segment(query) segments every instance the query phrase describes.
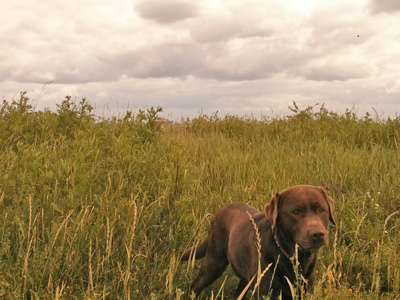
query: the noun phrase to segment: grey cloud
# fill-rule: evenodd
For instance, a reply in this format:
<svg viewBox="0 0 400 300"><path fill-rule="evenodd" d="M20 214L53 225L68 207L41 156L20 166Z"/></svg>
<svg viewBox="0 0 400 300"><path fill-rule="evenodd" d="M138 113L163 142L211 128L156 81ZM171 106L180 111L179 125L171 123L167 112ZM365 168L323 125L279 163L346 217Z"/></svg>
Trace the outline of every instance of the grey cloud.
<svg viewBox="0 0 400 300"><path fill-rule="evenodd" d="M24 64L20 64L14 61L14 64L7 64L3 63L0 74L0 80L11 80L22 82L43 83L49 81L66 84L96 82L114 81L124 76L135 78L156 78L169 77L184 78L190 75L198 75L205 66L206 53L200 45L192 44L167 44L153 45L149 45L136 49L112 52L108 51L100 51L96 53L81 51L79 47L76 49L70 49L70 53L73 54L68 57L61 52L55 51L43 56L40 52L31 55L30 61Z"/></svg>
<svg viewBox="0 0 400 300"><path fill-rule="evenodd" d="M208 43L223 42L238 38L243 39L255 37L269 37L278 34L284 33L283 29L288 30L286 26L289 22L281 17L287 14L282 8L270 2L263 3L261 6L258 1L234 2L227 1L223 12L209 15L195 19L190 25L190 33L193 39L201 43Z"/></svg>
<svg viewBox="0 0 400 300"><path fill-rule="evenodd" d="M235 49L230 49L229 45L219 46L214 49L208 51L207 62L206 68L202 69L201 75L204 77L213 78L221 80L256 80L268 77L275 73L288 73L295 68L308 60L309 54L298 49L294 45L290 45L285 39L278 41L273 41L253 39L249 39Z"/></svg>
<svg viewBox="0 0 400 300"><path fill-rule="evenodd" d="M245 21L232 17L218 18L213 18L205 20L200 20L192 25L191 34L194 40L202 43L217 42L222 42L230 40L230 39L239 38L264 37L269 36L276 32L271 24L266 24L262 22L255 24L254 25L253 20L249 19Z"/></svg>
<svg viewBox="0 0 400 300"><path fill-rule="evenodd" d="M236 81L257 80L268 77L275 73L290 72L300 65L306 63L310 57L309 53L295 48L298 46L289 44L290 37L285 37L279 40L272 41L256 38L249 38L237 44L222 43L203 45L194 43L180 44L164 44L145 47L140 49L127 51L116 55L107 55L99 59L110 69L118 70L120 76L124 74L129 77L140 78L156 78L169 77L184 78L188 76L194 76L224 81Z"/></svg>
<svg viewBox="0 0 400 300"><path fill-rule="evenodd" d="M104 60L110 67L120 70L122 76L124 74L130 77L143 78L178 77L184 77L196 74L197 70L203 66L204 62L204 55L203 51L199 46L188 44L163 44L156 46L143 48L136 50L128 51L124 53L118 54L114 57L105 57Z"/></svg>
<svg viewBox="0 0 400 300"><path fill-rule="evenodd" d="M369 3L369 8L371 13L375 14L381 12L390 13L394 13L400 11L400 1L396 0L370 0Z"/></svg>
<svg viewBox="0 0 400 300"><path fill-rule="evenodd" d="M162 24L174 23L178 21L190 18L196 17L199 13L197 5L193 2L187 2L176 0L144 0L135 7L140 16L145 19L149 19Z"/></svg>
<svg viewBox="0 0 400 300"><path fill-rule="evenodd" d="M289 36L271 41L267 39L257 38L248 38L237 43L229 42L203 45L196 43L167 43L156 45L147 45L137 49L111 52L107 51L102 51L95 54L79 52L79 48L70 51L78 55L62 59L57 53L44 58L39 55L33 57L28 65L16 66L11 79L22 82L42 82L52 80L58 83L80 83L117 80L123 76L134 78L161 78L166 77L185 78L189 75L225 81L235 81L258 80L279 72L293 73L295 69L304 64L311 58L311 53L298 48L298 42Z"/></svg>
<svg viewBox="0 0 400 300"><path fill-rule="evenodd" d="M68 84L75 83L83 83L100 81L113 80L118 79L118 71L102 63L94 57L88 57L85 55L78 55L69 57L64 59L58 55L48 55L47 57L39 55L33 55L29 62L29 63L21 65L16 64L9 75L8 79L20 82L31 83L43 83L49 81L53 81L59 83L64 83Z"/></svg>
<svg viewBox="0 0 400 300"><path fill-rule="evenodd" d="M341 62L342 63L329 62L329 59L328 62L311 63L311 66L307 66L302 69L298 73L308 79L316 81L345 81L351 79L356 79L368 77L370 73L367 66L352 62L345 63Z"/></svg>

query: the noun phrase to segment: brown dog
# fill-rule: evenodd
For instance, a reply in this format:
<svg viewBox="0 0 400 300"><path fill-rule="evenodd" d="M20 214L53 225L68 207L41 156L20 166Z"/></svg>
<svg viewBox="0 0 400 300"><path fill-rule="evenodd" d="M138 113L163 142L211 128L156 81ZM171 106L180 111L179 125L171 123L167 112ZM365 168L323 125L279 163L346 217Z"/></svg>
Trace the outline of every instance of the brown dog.
<svg viewBox="0 0 400 300"><path fill-rule="evenodd" d="M285 189L275 195L270 203L265 206L265 214L243 203L233 203L225 206L218 211L211 224L207 239L196 248L186 250L181 260L189 260L192 254L196 259L205 257L201 264L200 272L191 285L191 289L197 294L218 278L230 263L234 271L240 279L235 295L239 295L253 277L257 273L259 260L256 245L256 237L254 228L249 215L255 222L261 237L261 270L264 270L272 262L271 267L262 278L259 288L263 295L270 293L275 300L282 293L282 299L292 299L290 289L285 276L294 284L296 280L293 264L290 258L294 255L296 243L298 247L298 260L300 264L301 275L306 279L308 288L312 286L315 278L316 254L321 247L327 243L327 231L329 220L334 224L333 211L333 200L328 196L323 188L307 185L299 185Z"/></svg>

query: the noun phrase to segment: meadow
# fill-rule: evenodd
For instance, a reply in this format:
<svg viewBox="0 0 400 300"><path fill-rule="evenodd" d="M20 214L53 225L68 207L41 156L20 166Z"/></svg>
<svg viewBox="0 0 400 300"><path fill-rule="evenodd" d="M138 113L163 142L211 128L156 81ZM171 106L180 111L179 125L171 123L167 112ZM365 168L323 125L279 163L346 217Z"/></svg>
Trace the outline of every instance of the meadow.
<svg viewBox="0 0 400 300"><path fill-rule="evenodd" d="M327 299L400 299L400 119L380 119L368 114L359 118L351 109L342 114L331 112L322 106L299 109L294 103L289 117L256 119L233 116L203 116L162 127L158 120L161 109L151 107L135 114L129 111L119 118L103 118L94 116L92 107L86 99L76 102L69 97L60 101L55 112L35 110L23 92L19 99L3 103L0 108L0 299L191 299L189 286L197 272L199 263L179 262L180 256L185 248L204 240L213 214L220 207L230 202L243 201L263 210L275 192L296 184L311 184L325 187L335 202L336 226L330 229L330 245L320 250L316 287L308 296L308 300ZM201 299L231 299L238 280L230 269L222 277L203 293Z"/></svg>

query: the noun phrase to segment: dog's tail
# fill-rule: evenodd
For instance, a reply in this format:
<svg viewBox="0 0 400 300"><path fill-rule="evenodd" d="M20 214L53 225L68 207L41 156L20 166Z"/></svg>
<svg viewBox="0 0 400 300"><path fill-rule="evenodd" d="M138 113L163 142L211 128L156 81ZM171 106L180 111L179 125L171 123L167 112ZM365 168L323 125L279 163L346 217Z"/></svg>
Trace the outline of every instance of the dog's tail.
<svg viewBox="0 0 400 300"><path fill-rule="evenodd" d="M205 257L207 248L207 240L203 242L199 245L199 246L188 249L185 251L181 258L182 261L187 261L194 256L195 259L199 259Z"/></svg>

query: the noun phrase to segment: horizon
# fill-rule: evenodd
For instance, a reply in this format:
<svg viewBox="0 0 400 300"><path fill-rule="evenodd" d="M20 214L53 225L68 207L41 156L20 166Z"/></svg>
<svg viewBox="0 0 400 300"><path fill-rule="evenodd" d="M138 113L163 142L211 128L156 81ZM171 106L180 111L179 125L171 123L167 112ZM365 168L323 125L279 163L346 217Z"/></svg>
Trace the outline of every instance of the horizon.
<svg viewBox="0 0 400 300"><path fill-rule="evenodd" d="M203 118L216 117L222 119L226 117L235 117L250 120L264 121L271 119L283 119L297 114L311 108L311 113L316 113L324 108L329 113L336 114L340 116L346 113L354 113L357 119L361 119L365 117L369 117L375 121L386 121L389 119L395 120L400 119L398 112L392 112L392 115L386 115L384 111L380 112L372 106L369 110L365 109L361 111L360 109L354 106L345 108L341 111L335 111L326 106L325 103L317 103L309 105L300 105L294 101L290 102L285 111L276 112L272 108L266 113L261 112L258 114L253 113L249 114L238 114L224 113L217 111L204 112L202 108L195 114L191 116L183 116L173 117L171 113L165 112L163 107L151 105L135 109L130 109L129 105L125 108L119 108L117 103L118 110L112 111L106 103L102 108L98 107L85 97L81 98L74 97L67 95L62 99L58 101L54 101L52 107L42 107L37 103L40 103L40 99L31 99L25 91L20 93L18 99L15 97L12 99L4 99L9 106L14 100L17 104L21 96L28 98L27 105L30 105L33 112L38 112L47 110L56 113L59 105L69 97L71 102L75 104L79 107L81 101L85 100L92 108L91 114L95 117L109 119L116 116L119 119L125 117L126 113L130 112L137 116L140 110L145 112L149 109L156 109L160 108L162 110L156 114L162 120L177 123L187 120L192 120L198 118Z"/></svg>

